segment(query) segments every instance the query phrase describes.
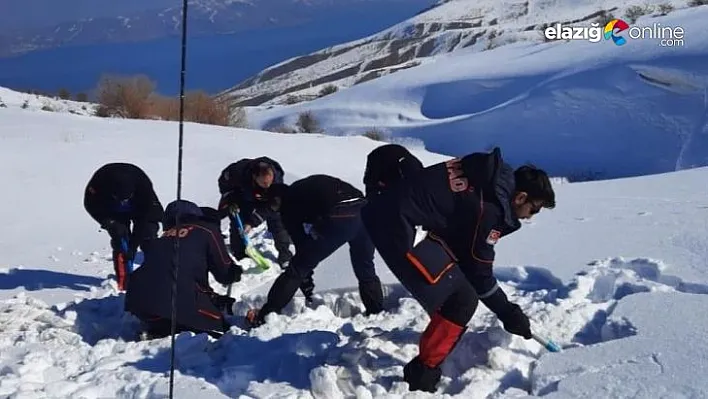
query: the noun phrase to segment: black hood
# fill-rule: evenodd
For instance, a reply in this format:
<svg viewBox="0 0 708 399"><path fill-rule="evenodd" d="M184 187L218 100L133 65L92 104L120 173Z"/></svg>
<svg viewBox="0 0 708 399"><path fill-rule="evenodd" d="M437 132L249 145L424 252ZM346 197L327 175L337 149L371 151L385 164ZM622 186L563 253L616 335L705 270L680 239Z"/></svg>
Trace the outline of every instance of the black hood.
<svg viewBox="0 0 708 399"><path fill-rule="evenodd" d="M184 200L177 200L168 204L165 210L163 225L165 230L172 228L176 225L177 214L179 213L180 217L180 222L183 223L203 218L204 214L201 208L192 202Z"/></svg>
<svg viewBox="0 0 708 399"><path fill-rule="evenodd" d="M246 178L252 181L254 172L255 173L258 171L259 165L264 164L268 166L273 170L274 174L274 183L283 183L284 175L284 171L281 165L276 161L266 156L262 156L251 160L249 162L245 172L247 174Z"/></svg>
<svg viewBox="0 0 708 399"><path fill-rule="evenodd" d="M220 222L223 217L221 213L215 208L202 206L200 209L204 215L200 218L203 220L211 223L220 224Z"/></svg>
<svg viewBox="0 0 708 399"><path fill-rule="evenodd" d="M501 150L496 146L489 155L488 163L489 180L495 196L503 211L505 225L510 231L514 231L520 228L521 224L511 205L515 191L515 186L514 169L502 159Z"/></svg>
<svg viewBox="0 0 708 399"><path fill-rule="evenodd" d="M515 191L514 169L506 163L502 163L497 171L495 182L495 194L503 210L504 216L504 222L511 231L515 231L521 227L521 224L514 211L511 204Z"/></svg>
<svg viewBox="0 0 708 399"><path fill-rule="evenodd" d="M398 144L387 144L375 148L367 157L366 169L364 175L363 182L367 189L375 191L379 188L379 182L388 185L409 177L413 175L424 168L422 162L417 158L406 148Z"/></svg>

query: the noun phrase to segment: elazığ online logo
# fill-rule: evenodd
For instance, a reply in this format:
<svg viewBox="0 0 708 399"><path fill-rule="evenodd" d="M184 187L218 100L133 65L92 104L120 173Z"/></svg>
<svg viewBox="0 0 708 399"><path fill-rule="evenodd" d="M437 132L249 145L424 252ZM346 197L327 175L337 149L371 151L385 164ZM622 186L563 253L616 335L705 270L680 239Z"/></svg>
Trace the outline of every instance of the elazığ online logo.
<svg viewBox="0 0 708 399"><path fill-rule="evenodd" d="M615 44L619 46L623 45L627 42L624 37L615 35L615 29L617 34L630 28L628 24L624 21L620 19L614 19L605 25L603 35L605 40L612 39Z"/></svg>
<svg viewBox="0 0 708 399"><path fill-rule="evenodd" d="M586 26L569 26L558 23L545 29L544 34L547 39L552 40L586 40L592 42L598 42L602 40L612 40L616 46L621 46L627 43L627 39L619 33L625 32L632 39L654 39L659 40L659 45L663 47L669 47L680 46L684 44L684 30L680 27L663 26L659 23L654 23L650 26L640 27L637 26L631 27L624 21L620 19L613 19L602 28L598 23L593 23L590 27Z"/></svg>

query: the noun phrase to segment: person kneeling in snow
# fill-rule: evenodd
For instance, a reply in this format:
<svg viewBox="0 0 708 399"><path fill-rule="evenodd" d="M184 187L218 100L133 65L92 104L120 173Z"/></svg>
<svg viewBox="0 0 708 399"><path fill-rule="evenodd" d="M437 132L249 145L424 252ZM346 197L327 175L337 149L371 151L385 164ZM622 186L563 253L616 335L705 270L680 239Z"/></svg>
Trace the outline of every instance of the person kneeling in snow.
<svg viewBox="0 0 708 399"><path fill-rule="evenodd" d="M499 317L507 331L528 339L532 338L529 320L519 306L510 302L493 275L492 269L495 253L494 246L500 238L512 233L521 227L520 219L529 219L543 208L555 208L555 196L549 179L544 171L530 166L523 166L515 170L503 161L499 149L495 148L491 153L475 153L430 166L393 188L370 200L362 211L362 217L376 249L402 284L430 315L430 321L419 341L419 354L404 367L404 379L412 390L434 392L441 377L440 366L460 340L480 301ZM415 245L415 226L422 226L428 233L422 241Z"/></svg>
<svg viewBox="0 0 708 399"><path fill-rule="evenodd" d="M113 263L119 290L125 290L129 275L128 264L133 260L138 247L143 248L146 241L156 238L159 228L159 222L163 219L164 210L155 192L151 181L144 171L135 165L126 163L109 163L98 169L91 178L86 187L84 195L84 207L91 217L98 222L103 229L107 230L111 238L110 244L113 251ZM132 220L133 226L133 231L129 228Z"/></svg>
<svg viewBox="0 0 708 399"><path fill-rule="evenodd" d="M295 253L290 266L275 281L269 292L266 304L259 311L250 309L246 318L252 327L263 325L265 316L272 312L278 313L290 302L301 283L311 277L316 266L346 243L348 243L352 266L358 282L360 295L367 314L374 314L383 311L383 294L380 280L376 274L374 262L374 248L360 218L360 211L366 202L363 193L350 184L335 177L320 174L307 177L288 185L279 185L280 201L276 205L280 210L284 224L291 236L295 245Z"/></svg>
<svg viewBox="0 0 708 399"><path fill-rule="evenodd" d="M394 185L403 180L411 178L418 172L424 168L422 162L404 147L397 144L385 144L374 149L367 157L365 172L363 181L367 198L380 194Z"/></svg>
<svg viewBox="0 0 708 399"><path fill-rule="evenodd" d="M175 241L179 236L179 268L177 276L177 331L205 332L214 337L219 337L230 328L219 308L226 303L228 307L234 301L214 293L209 284L208 273L210 272L219 283L226 285L240 281L243 270L231 260L220 233L219 216L213 217L216 210L208 208L201 208L189 201L179 200L169 204L165 212L164 231L161 237L149 243L149 250L145 251L145 262L133 273L126 295L125 309L140 319L146 326L146 332L151 339L170 335L172 311L172 288L175 251ZM179 232L176 225L178 213L180 221Z"/></svg>

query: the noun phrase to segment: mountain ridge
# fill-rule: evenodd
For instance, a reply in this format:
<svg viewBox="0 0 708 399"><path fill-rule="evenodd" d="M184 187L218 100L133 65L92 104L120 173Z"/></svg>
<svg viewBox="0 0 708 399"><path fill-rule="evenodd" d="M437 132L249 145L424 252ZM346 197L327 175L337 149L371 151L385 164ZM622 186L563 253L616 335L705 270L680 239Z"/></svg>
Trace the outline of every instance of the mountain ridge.
<svg viewBox="0 0 708 399"><path fill-rule="evenodd" d="M556 23L586 25L596 23L602 26L614 18L623 18L632 23L641 15L661 16L675 10L691 6L677 2L655 1L647 3L633 0L619 7L613 2L601 0L589 1L579 5L567 0L514 0L501 3L490 1L471 2L463 0L449 0L437 4L409 19L373 35L293 58L272 66L222 92L222 95L233 99L237 105L254 107L288 104L312 100L326 94L429 62L432 56L463 50L470 51L483 51L518 41L544 42L549 40L542 35L545 28Z"/></svg>

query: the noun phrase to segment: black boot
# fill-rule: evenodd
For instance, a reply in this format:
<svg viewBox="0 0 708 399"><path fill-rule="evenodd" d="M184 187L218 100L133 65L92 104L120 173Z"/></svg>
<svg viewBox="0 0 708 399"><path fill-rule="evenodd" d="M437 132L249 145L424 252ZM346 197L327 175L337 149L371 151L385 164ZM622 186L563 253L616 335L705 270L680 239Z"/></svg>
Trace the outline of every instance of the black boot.
<svg viewBox="0 0 708 399"><path fill-rule="evenodd" d="M359 291L362 302L364 305L366 310L365 314L370 315L379 313L383 311L383 292L380 280L377 278L374 280L367 281L359 284Z"/></svg>
<svg viewBox="0 0 708 399"><path fill-rule="evenodd" d="M265 315L261 309L249 309L245 317L246 321L249 328L257 328L265 323L264 317L265 319Z"/></svg>
<svg viewBox="0 0 708 399"><path fill-rule="evenodd" d="M288 248L281 248L278 252L277 262L281 268L281 269L285 269L288 267L293 256L291 252L290 252Z"/></svg>
<svg viewBox="0 0 708 399"><path fill-rule="evenodd" d="M404 379L409 385L409 391L415 391L419 390L433 393L436 391L436 387L441 378L442 374L440 367L431 368L423 364L417 356L404 367Z"/></svg>

